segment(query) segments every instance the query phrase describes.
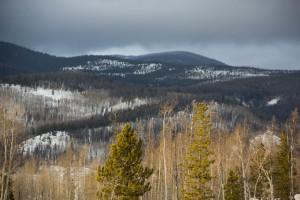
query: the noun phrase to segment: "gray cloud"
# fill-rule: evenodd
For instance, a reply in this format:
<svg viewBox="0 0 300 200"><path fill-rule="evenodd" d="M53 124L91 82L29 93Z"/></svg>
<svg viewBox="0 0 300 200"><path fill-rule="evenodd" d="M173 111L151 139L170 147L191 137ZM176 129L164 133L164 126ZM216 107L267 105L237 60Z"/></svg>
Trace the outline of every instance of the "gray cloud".
<svg viewBox="0 0 300 200"><path fill-rule="evenodd" d="M299 24L300 14L300 1L296 0L168 0L38 0L0 0L0 40L9 41L36 49L60 55L76 55L84 53L116 53L135 54L169 50L189 50L219 59L229 64L242 65L256 65L254 66L300 68L300 28Z"/></svg>

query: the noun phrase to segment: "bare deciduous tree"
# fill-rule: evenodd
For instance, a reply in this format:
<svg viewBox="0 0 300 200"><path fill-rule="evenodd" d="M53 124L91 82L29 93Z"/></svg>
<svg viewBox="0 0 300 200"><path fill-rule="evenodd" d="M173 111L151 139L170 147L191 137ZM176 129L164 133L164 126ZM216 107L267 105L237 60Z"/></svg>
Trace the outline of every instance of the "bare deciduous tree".
<svg viewBox="0 0 300 200"><path fill-rule="evenodd" d="M18 150L18 142L21 131L21 126L18 120L22 114L22 110L20 106L13 104L13 101L9 99L5 99L0 105L0 145L1 151L0 156L0 164L1 168L0 177L1 177L0 184L0 200L7 200L12 193L11 184L13 169L15 165L15 160L17 153L21 153Z"/></svg>

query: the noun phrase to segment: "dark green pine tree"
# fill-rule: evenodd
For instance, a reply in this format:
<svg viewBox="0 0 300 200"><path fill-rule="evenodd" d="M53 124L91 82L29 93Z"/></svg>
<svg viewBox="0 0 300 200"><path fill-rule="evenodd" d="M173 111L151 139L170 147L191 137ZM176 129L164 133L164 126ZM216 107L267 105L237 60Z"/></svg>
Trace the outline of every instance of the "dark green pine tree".
<svg viewBox="0 0 300 200"><path fill-rule="evenodd" d="M210 135L211 127L210 117L208 114L208 109L206 103L199 103L194 105L193 122L193 131L192 135L193 141L188 147L184 167L184 171L183 194L183 199L188 200L207 200L213 198L213 194L210 188L209 184L212 178L210 174L210 167L213 162L212 158L212 153L210 149L211 139Z"/></svg>
<svg viewBox="0 0 300 200"><path fill-rule="evenodd" d="M142 140L138 137L137 133L133 130L129 124L126 124L122 131L118 134L116 138L116 142L111 146L110 152L106 161L104 165L99 167L97 171L97 180L100 184L100 188L97 194L101 200L109 199L118 200L137 200L145 193L151 189L150 183L147 180L153 172L153 170L147 167L143 167L142 163L143 153L143 147Z"/></svg>
<svg viewBox="0 0 300 200"><path fill-rule="evenodd" d="M283 200L287 200L289 199L290 187L289 182L290 184L290 177L289 173L290 169L290 147L289 147L287 134L283 131L280 137L280 143L278 147L278 152L276 157L274 161L274 172L273 176L274 180L274 184L275 198L279 198Z"/></svg>
<svg viewBox="0 0 300 200"><path fill-rule="evenodd" d="M239 175L232 170L230 170L229 175L227 181L227 182L225 185L225 200L239 200L243 199L243 186L240 178Z"/></svg>

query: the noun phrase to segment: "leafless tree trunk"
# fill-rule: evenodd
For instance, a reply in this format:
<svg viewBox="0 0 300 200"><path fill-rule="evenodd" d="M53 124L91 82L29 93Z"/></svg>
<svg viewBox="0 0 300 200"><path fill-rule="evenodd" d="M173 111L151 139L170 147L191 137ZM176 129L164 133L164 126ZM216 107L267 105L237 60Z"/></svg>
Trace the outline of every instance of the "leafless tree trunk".
<svg viewBox="0 0 300 200"><path fill-rule="evenodd" d="M248 200L248 191L247 172L248 163L246 154L245 149L246 151L245 137L244 139L246 132L246 126L245 123L242 131L242 127L238 126L236 130L237 147L237 155L241 163L242 174L243 184L244 196L244 200Z"/></svg>
<svg viewBox="0 0 300 200"><path fill-rule="evenodd" d="M290 199L292 200L294 196L294 161L294 140L296 129L298 118L298 111L296 108L292 113L289 125L290 139Z"/></svg>
<svg viewBox="0 0 300 200"><path fill-rule="evenodd" d="M3 159L0 163L2 163L1 177L0 200L5 200L8 198L9 192L9 188L13 166L14 161L16 152L18 147L16 142L17 138L16 129L16 119L18 115L20 112L20 108L16 107L12 105L9 110L8 110L2 106L0 106L0 124L1 128L0 138L0 142L3 148Z"/></svg>
<svg viewBox="0 0 300 200"><path fill-rule="evenodd" d="M166 113L164 113L163 118L163 128L162 132L163 144L163 158L164 174L164 199L167 200L168 200L168 193L167 176L167 171L166 154L166 144L165 127Z"/></svg>
<svg viewBox="0 0 300 200"><path fill-rule="evenodd" d="M166 118L168 114L172 112L173 108L173 105L171 104L168 104L164 105L161 111L163 116L163 125L162 130L163 148L163 159L164 177L164 199L167 200L168 200L168 192L167 175L167 167L166 150Z"/></svg>

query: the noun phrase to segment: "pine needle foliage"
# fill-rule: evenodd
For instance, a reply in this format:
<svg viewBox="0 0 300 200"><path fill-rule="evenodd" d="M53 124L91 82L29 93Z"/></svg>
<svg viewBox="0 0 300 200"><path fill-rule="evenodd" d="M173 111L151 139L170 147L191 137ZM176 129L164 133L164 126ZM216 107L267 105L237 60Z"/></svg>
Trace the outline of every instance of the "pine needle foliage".
<svg viewBox="0 0 300 200"><path fill-rule="evenodd" d="M239 200L243 199L243 188L241 180L238 174L239 173L236 173L232 170L230 170L226 185L225 186L225 200Z"/></svg>
<svg viewBox="0 0 300 200"><path fill-rule="evenodd" d="M150 183L147 180L153 172L153 170L149 168L142 165L143 153L143 145L142 141L138 136L136 132L131 128L130 124L126 124L122 131L117 135L115 143L111 147L110 152L106 161L103 166L98 167L97 172L97 180L100 184L99 185L100 187L97 196L102 200L137 200L145 193L151 189Z"/></svg>
<svg viewBox="0 0 300 200"><path fill-rule="evenodd" d="M280 143L278 147L278 151L277 155L275 159L274 173L273 178L274 176L274 181L275 197L280 199L287 200L289 199L290 187L289 182L290 184L290 178L289 174L290 166L290 148L288 142L288 137L287 133L283 132L282 131L280 138Z"/></svg>
<svg viewBox="0 0 300 200"><path fill-rule="evenodd" d="M209 184L212 178L210 174L210 167L213 162L211 158L212 153L210 149L211 139L210 135L211 127L210 117L208 113L208 106L204 103L198 103L194 105L194 110L192 122L192 142L188 147L184 165L184 172L183 195L183 199L188 200L203 200L210 199L213 197L211 189Z"/></svg>

